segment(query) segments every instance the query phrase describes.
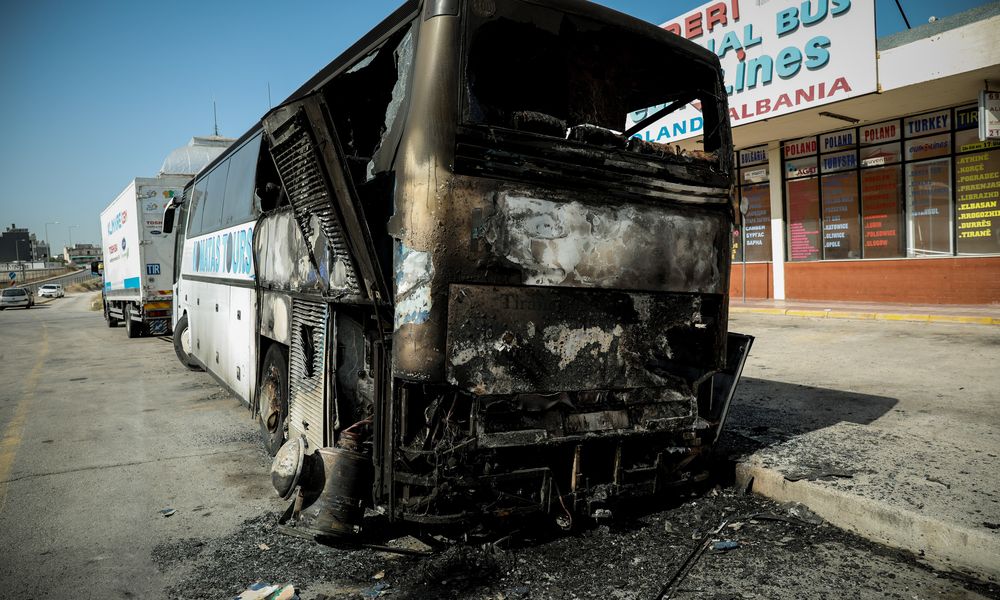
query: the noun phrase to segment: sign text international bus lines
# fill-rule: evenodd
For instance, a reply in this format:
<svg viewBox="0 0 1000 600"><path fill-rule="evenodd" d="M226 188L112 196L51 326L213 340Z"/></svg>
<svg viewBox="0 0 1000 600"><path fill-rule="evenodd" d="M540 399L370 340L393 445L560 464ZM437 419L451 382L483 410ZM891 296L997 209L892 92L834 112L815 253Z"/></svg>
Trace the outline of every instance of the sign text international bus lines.
<svg viewBox="0 0 1000 600"><path fill-rule="evenodd" d="M874 0L774 0L767 2L729 1L712 2L664 24L665 29L700 44L719 56L723 69L731 123L736 126L782 115L877 91L874 9ZM697 102L667 116L636 135L648 141L663 143L676 141L703 134L704 122ZM626 128L656 110L659 106L636 111L627 115Z"/></svg>

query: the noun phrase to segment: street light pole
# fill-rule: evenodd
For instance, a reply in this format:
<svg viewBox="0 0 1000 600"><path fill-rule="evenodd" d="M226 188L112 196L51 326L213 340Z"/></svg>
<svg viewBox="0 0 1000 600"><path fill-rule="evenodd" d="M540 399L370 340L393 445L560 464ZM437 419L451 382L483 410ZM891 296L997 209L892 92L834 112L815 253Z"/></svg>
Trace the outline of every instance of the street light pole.
<svg viewBox="0 0 1000 600"><path fill-rule="evenodd" d="M72 229L80 227L77 225L71 225L68 227L69 237L69 247L73 247L72 233Z"/></svg>
<svg viewBox="0 0 1000 600"><path fill-rule="evenodd" d="M50 243L47 229L48 225L54 225L59 224L58 220L57 222L45 222L45 236L46 244L48 247L48 254L47 258L51 260L51 247Z"/></svg>

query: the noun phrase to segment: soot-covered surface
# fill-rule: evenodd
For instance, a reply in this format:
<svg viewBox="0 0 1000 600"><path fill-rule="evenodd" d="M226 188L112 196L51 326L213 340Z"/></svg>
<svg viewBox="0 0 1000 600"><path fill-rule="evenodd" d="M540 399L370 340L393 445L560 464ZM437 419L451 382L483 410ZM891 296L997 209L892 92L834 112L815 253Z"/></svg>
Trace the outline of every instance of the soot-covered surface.
<svg viewBox="0 0 1000 600"><path fill-rule="evenodd" d="M921 598L1000 597L998 586L984 586L932 571L909 556L871 544L822 523L800 507L780 506L760 498L717 489L679 500L680 504L656 511L635 509L630 517L623 510L611 524L591 526L569 535L555 535L537 528L494 545L453 545L429 557L404 556L367 549L332 548L277 532L277 514L265 513L250 519L229 536L216 539L189 539L156 547L153 558L160 569L174 574L178 583L166 592L170 598L231 598L256 580L295 584L303 599L390 596L396 598L481 598L486 599L575 598L655 599L704 535L726 518L730 524L712 539L738 542L738 548L723 552L710 550L699 558L672 598ZM751 518L755 513L775 516L789 520Z"/></svg>

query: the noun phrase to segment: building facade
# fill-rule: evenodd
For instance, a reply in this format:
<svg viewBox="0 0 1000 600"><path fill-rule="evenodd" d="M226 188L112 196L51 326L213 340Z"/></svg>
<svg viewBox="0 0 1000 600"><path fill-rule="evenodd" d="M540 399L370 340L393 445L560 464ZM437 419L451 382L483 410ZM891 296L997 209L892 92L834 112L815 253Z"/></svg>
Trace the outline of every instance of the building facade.
<svg viewBox="0 0 1000 600"><path fill-rule="evenodd" d="M81 266L88 265L92 262L103 260L103 253L101 247L93 244L84 244L78 243L71 247L63 247L63 258L68 263L74 263Z"/></svg>
<svg viewBox="0 0 1000 600"><path fill-rule="evenodd" d="M747 298L947 304L987 304L1000 302L1000 139L980 139L980 91L1000 89L1000 2L995 2L875 41L873 2L773 2L757 12L733 1L707 5L664 26L724 53L727 48L744 51L735 68L722 56L728 84L735 71L730 101L739 185L734 193L745 211L742 229L734 233L732 295L742 297L744 268ZM697 148L698 137L678 136L678 145ZM645 136L657 135L656 125ZM713 14L716 28L709 32Z"/></svg>
<svg viewBox="0 0 1000 600"><path fill-rule="evenodd" d="M0 234L0 261L8 262L13 261L29 261L33 259L32 236L26 228L18 228L14 223Z"/></svg>

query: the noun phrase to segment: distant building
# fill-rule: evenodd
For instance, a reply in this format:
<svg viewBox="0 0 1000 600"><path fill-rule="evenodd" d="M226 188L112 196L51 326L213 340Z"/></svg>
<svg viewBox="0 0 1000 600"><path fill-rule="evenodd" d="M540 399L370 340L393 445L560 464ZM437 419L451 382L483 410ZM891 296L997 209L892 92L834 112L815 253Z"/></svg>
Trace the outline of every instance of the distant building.
<svg viewBox="0 0 1000 600"><path fill-rule="evenodd" d="M188 144L172 151L164 161L157 176L174 175L185 175L194 176L204 167L211 162L233 143L236 139L217 136L196 136L191 138Z"/></svg>
<svg viewBox="0 0 1000 600"><path fill-rule="evenodd" d="M11 224L4 232L0 233L0 261L12 261L31 260L33 259L31 235L27 228L18 228L15 224Z"/></svg>
<svg viewBox="0 0 1000 600"><path fill-rule="evenodd" d="M63 256L67 263L74 263L78 265L87 265L94 261L103 260L103 255L101 247L96 245L78 243L71 247L64 247L63 252Z"/></svg>
<svg viewBox="0 0 1000 600"><path fill-rule="evenodd" d="M31 232L30 237L33 250L33 256L34 260L40 260L49 258L51 255L50 248L47 242L43 240L38 240L35 234Z"/></svg>

